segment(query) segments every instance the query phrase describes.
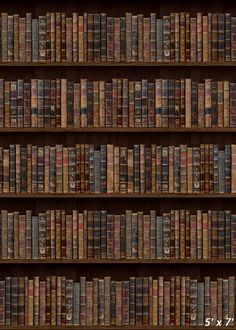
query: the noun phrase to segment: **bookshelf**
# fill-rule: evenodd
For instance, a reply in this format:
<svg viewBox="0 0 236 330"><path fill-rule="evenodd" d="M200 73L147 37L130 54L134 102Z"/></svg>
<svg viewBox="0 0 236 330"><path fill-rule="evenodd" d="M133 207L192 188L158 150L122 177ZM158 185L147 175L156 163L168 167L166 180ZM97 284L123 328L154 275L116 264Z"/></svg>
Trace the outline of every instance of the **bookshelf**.
<svg viewBox="0 0 236 330"><path fill-rule="evenodd" d="M187 275L197 279L203 281L205 276L211 276L215 281L220 276L225 277L234 275L236 268L236 259L200 259L192 260L186 259L166 260L138 259L130 260L62 259L42 260L13 259L9 260L0 260L1 275L0 280L7 276L39 276L44 280L48 275L57 276L66 276L78 281L81 276L85 276L90 280L94 277L102 277L110 274L115 280L126 280L131 276L152 276L156 278L165 274L168 280L170 276ZM130 208L136 212L140 210L147 212L151 209L155 209L159 212L167 212L171 209L188 209L192 211L199 209L208 210L222 210L229 209L236 214L235 193L175 193L142 193L138 194L116 193L71 193L67 194L27 193L14 194L10 193L1 193L0 198L1 209L6 209L12 212L31 209L33 213L42 212L47 209L84 210L82 209L97 210L106 208L112 212L121 213ZM0 77L8 80L42 78L54 79L57 77L69 79L75 83L82 78L87 78L91 80L101 79L106 80L115 77L128 78L133 80L162 78L166 79L191 78L198 82L208 77L214 80L226 79L230 81L235 81L236 73L236 61L228 62L196 62L183 62L152 62L122 63L100 62L95 63L71 62L57 62L53 63L39 62L0 62ZM198 146L202 143L209 143L222 145L236 143L236 128L229 127L187 128L120 128L83 127L77 128L6 128L0 128L1 145L7 147L13 143L25 144L29 143L41 145L52 144L62 144L69 146L78 143L92 143L96 145L110 143L120 145L132 145L137 143L169 145L185 143L191 146ZM121 0L117 3L108 0L80 2L73 0L69 0L65 3L54 0L49 2L45 0L25 1L24 6L20 6L18 1L14 0L1 2L1 11L12 13L17 12L21 14L32 12L34 16L41 15L48 11L64 11L69 14L73 12L98 12L105 11L111 15L121 15L125 12L129 11L134 13L141 12L147 15L152 11L164 16L174 11L195 13L199 11L206 13L211 12L230 12L236 16L236 4L234 0L213 0L201 1L191 0L187 1L177 0L164 1L144 0L133 1ZM72 326L24 326L25 329L49 330L76 329L80 328L85 330L114 328L118 330L129 329L139 330L144 329L151 330L157 327L151 326ZM167 330L174 329L207 329L204 326L158 326L159 329ZM22 326L0 326L2 330L18 330ZM216 329L216 326L207 326L208 329ZM231 327L221 326L220 329L228 329Z"/></svg>

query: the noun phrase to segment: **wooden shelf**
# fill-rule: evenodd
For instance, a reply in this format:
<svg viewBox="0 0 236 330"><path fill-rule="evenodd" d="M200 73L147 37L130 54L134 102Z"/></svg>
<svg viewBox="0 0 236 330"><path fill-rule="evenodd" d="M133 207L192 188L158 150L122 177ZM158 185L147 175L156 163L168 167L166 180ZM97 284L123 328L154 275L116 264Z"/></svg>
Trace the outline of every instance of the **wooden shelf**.
<svg viewBox="0 0 236 330"><path fill-rule="evenodd" d="M214 67L218 66L225 67L236 67L236 61L222 62L215 62L95 62L97 63L91 62L85 62L87 63L81 62L42 62L1 62L0 67L24 67L22 66L29 67L187 67L210 67L208 66Z"/></svg>
<svg viewBox="0 0 236 330"><path fill-rule="evenodd" d="M101 199L99 198L108 199L118 198L123 199L149 199L154 198L167 199L172 198L176 199L180 198L191 199L202 199L217 198L221 199L232 198L236 198L236 193L232 194L231 193L227 194L223 193L202 193L204 194L198 193L191 194L183 193L162 193L158 194L146 193L141 194L121 193L122 194L116 193L112 194L104 193L67 193L69 194L60 193L62 194L56 193L49 194L45 193L36 194L32 193L22 193L12 194L0 193L0 199L3 198L41 198L46 199L59 198L82 199L86 198L91 199Z"/></svg>
<svg viewBox="0 0 236 330"><path fill-rule="evenodd" d="M51 259L53 260L48 259L44 260L40 259L40 260L34 259L36 260L28 259L30 260L24 259L10 259L8 260L0 260L0 264L105 264L109 265L116 264L166 264L170 265L173 264L228 264L236 264L236 259L211 259L201 260L203 259L195 260L186 259L170 260L160 260L148 259L144 260L140 259L125 260L99 259L88 260L88 259L83 260L71 259Z"/></svg>
<svg viewBox="0 0 236 330"><path fill-rule="evenodd" d="M208 330L218 329L227 330L231 329L235 329L235 327L233 326L222 326L218 327L214 326L164 326L100 326L102 325L96 326L64 326L27 326L23 325L21 326L0 326L0 329L13 330L25 329L32 330L36 329L41 330L50 330L54 329L56 330L77 329L91 330L96 329L111 329L122 330L126 329L139 330L145 330L143 329L149 330L156 329L171 330L175 329L184 330L189 330L194 329L203 330L210 329Z"/></svg>
<svg viewBox="0 0 236 330"><path fill-rule="evenodd" d="M114 133L118 132L125 133L169 133L173 132L190 133L236 133L236 128L219 128L215 127L207 128L152 128L154 127L146 128L119 128L121 127L113 128L98 128L94 127L84 128L45 128L0 128L0 133L18 133L22 132L27 133L36 133L41 132L60 133L65 132L78 133Z"/></svg>

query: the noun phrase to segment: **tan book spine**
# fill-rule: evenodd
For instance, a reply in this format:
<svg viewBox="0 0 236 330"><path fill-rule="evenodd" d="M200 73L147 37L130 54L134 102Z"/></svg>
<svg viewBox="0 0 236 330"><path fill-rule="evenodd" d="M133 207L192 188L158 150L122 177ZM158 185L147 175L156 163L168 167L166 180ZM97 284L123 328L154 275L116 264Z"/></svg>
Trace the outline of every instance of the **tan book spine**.
<svg viewBox="0 0 236 330"><path fill-rule="evenodd" d="M56 58L56 14L54 13L50 13L50 41L51 45L50 48L51 58L51 62L55 62Z"/></svg>
<svg viewBox="0 0 236 330"><path fill-rule="evenodd" d="M56 210L56 217L55 222L56 220L55 231L55 241L56 255L56 259L61 259L61 237L62 237L61 233L62 229L61 222L61 212L60 210Z"/></svg>
<svg viewBox="0 0 236 330"><path fill-rule="evenodd" d="M61 79L61 127L67 127L67 79Z"/></svg>
<svg viewBox="0 0 236 330"><path fill-rule="evenodd" d="M79 55L78 60L79 62L83 62L84 60L84 19L82 15L81 14L78 18L78 49Z"/></svg>
<svg viewBox="0 0 236 330"><path fill-rule="evenodd" d="M231 177L231 191L232 193L236 193L236 144L232 144L231 147L232 162Z"/></svg>
<svg viewBox="0 0 236 330"><path fill-rule="evenodd" d="M46 303L45 299L46 293L46 285L45 281L40 281L39 286L39 294L40 292L39 299L39 307L40 311L39 324L41 326L45 326L46 324Z"/></svg>
<svg viewBox="0 0 236 330"><path fill-rule="evenodd" d="M151 147L151 151L152 159L151 157L152 167L152 193L155 193L156 191L156 144L152 144Z"/></svg>
<svg viewBox="0 0 236 330"><path fill-rule="evenodd" d="M99 324L98 321L99 312L98 308L99 294L99 281L104 281L97 278L93 278L93 325L96 326Z"/></svg>
<svg viewBox="0 0 236 330"><path fill-rule="evenodd" d="M113 171L114 165L114 146L108 144L107 147L107 193L113 193L114 191L114 175Z"/></svg>
<svg viewBox="0 0 236 330"><path fill-rule="evenodd" d="M115 321L115 325L117 326L121 326L122 324L122 282L120 281L116 281L116 285L115 302L116 310Z"/></svg>
<svg viewBox="0 0 236 330"><path fill-rule="evenodd" d="M16 188L16 193L20 193L21 190L20 183L21 176L20 169L21 171L20 166L20 157L21 159L20 154L21 154L20 149L21 148L19 144L16 144L15 148L16 164L16 169L15 167L16 174L15 178Z"/></svg>
<svg viewBox="0 0 236 330"><path fill-rule="evenodd" d="M72 18L70 17L66 17L66 61L68 62L72 62L73 56L72 40L73 36L73 31Z"/></svg>
<svg viewBox="0 0 236 330"><path fill-rule="evenodd" d="M144 251L144 241L143 237L144 233L143 234L144 228L143 220L144 222L143 216L143 212L138 212L138 224L137 229L138 235L138 257L139 259L143 259ZM131 243L132 241L132 236L131 238Z"/></svg>
<svg viewBox="0 0 236 330"><path fill-rule="evenodd" d="M114 146L114 165L113 169L114 185L114 193L119 193L120 191L120 148L118 146Z"/></svg>
<svg viewBox="0 0 236 330"><path fill-rule="evenodd" d="M14 252L13 250L14 255L14 259L19 259L19 253L20 255L19 246L19 228L20 230L19 221L19 212L15 212L13 213L13 217L14 225L13 223L14 229L14 245L13 243ZM23 237L25 234L26 233L23 233ZM21 235L21 240L22 238L22 233ZM9 214L8 215L9 217Z"/></svg>
<svg viewBox="0 0 236 330"><path fill-rule="evenodd" d="M33 320L34 312L34 280L32 279L31 278L28 282L28 324L29 326L33 326L34 324L34 318Z"/></svg>
<svg viewBox="0 0 236 330"><path fill-rule="evenodd" d="M180 210L180 259L185 259L186 257L186 224L186 217L185 210Z"/></svg>
<svg viewBox="0 0 236 330"><path fill-rule="evenodd" d="M32 192L32 147L29 143L27 146L27 192L30 193Z"/></svg>
<svg viewBox="0 0 236 330"><path fill-rule="evenodd" d="M14 216L16 214L17 217L19 222L19 228L18 226L19 234L18 238L19 242L19 258L21 259L25 259L26 257L26 248L25 244L26 228L26 220L25 215L20 215L17 213L19 212L14 212Z"/></svg>
<svg viewBox="0 0 236 330"><path fill-rule="evenodd" d="M9 149L3 149L3 193L9 193L9 161Z"/></svg>
<svg viewBox="0 0 236 330"><path fill-rule="evenodd" d="M218 127L224 127L224 82L222 81L218 81L217 84L217 95L218 105L217 103L218 111Z"/></svg>
<svg viewBox="0 0 236 330"><path fill-rule="evenodd" d="M169 146L169 157L168 161L169 165L169 193L174 193L174 146Z"/></svg>
<svg viewBox="0 0 236 330"><path fill-rule="evenodd" d="M56 223L55 214L55 210L51 210L50 213L50 241L51 239L50 255L51 259L55 259L56 255Z"/></svg>
<svg viewBox="0 0 236 330"><path fill-rule="evenodd" d="M51 308L51 324L49 325L55 326L56 324L56 309L57 303L56 298L57 294L56 290L57 278L56 276L51 276Z"/></svg>
<svg viewBox="0 0 236 330"><path fill-rule="evenodd" d="M86 256L84 254L84 218L83 213L79 213L78 216L78 258L81 259L86 259Z"/></svg>
<svg viewBox="0 0 236 330"><path fill-rule="evenodd" d="M34 288L33 307L33 324L37 326L38 324L39 326L39 317L40 313L39 306L39 277L37 276L35 277L34 278Z"/></svg>
<svg viewBox="0 0 236 330"><path fill-rule="evenodd" d="M114 20L114 61L116 62L120 62L121 58L120 56L121 52L120 45L120 19L119 17L115 17Z"/></svg>
<svg viewBox="0 0 236 330"><path fill-rule="evenodd" d="M229 127L229 123L230 113L229 115L230 104L229 87L229 81L224 81L224 88L223 86L224 90L224 102L223 100L224 104L224 127Z"/></svg>
<svg viewBox="0 0 236 330"><path fill-rule="evenodd" d="M193 191L193 166L192 151L192 147L188 147L187 152L187 178L188 182L187 185L188 189L188 193L192 193Z"/></svg>
<svg viewBox="0 0 236 330"><path fill-rule="evenodd" d="M185 103L186 121L186 128L190 128L191 126L191 110L192 112L191 105L191 83L191 79L186 79L185 82Z"/></svg>
<svg viewBox="0 0 236 330"><path fill-rule="evenodd" d="M208 259L208 217L206 213L203 213L202 226L202 236L203 252L203 259Z"/></svg>
<svg viewBox="0 0 236 330"><path fill-rule="evenodd" d="M120 259L121 254L119 253L121 252L120 249L120 232L121 228L120 223L120 215L114 215L114 259Z"/></svg>
<svg viewBox="0 0 236 330"><path fill-rule="evenodd" d="M93 295L93 282L91 281L86 281L86 326L92 326L93 324L93 313L92 315L93 307L93 303L92 299Z"/></svg>
<svg viewBox="0 0 236 330"><path fill-rule="evenodd" d="M104 325L110 326L110 307L111 309L110 302L111 295L110 292L110 277L106 276L104 278L104 298L105 302L104 309Z"/></svg>
<svg viewBox="0 0 236 330"><path fill-rule="evenodd" d="M61 62L61 36L62 32L61 21L61 14L62 13L58 12L56 14L56 62Z"/></svg>
<svg viewBox="0 0 236 330"><path fill-rule="evenodd" d="M145 146L144 144L140 144L140 191L141 193L145 193Z"/></svg>
<svg viewBox="0 0 236 330"><path fill-rule="evenodd" d="M72 219L72 215L70 214L66 214L66 259L70 260L74 257L72 257L73 253L73 236Z"/></svg>
<svg viewBox="0 0 236 330"><path fill-rule="evenodd" d="M205 79L205 127L211 127L211 108L212 104L211 99L211 79Z"/></svg>
<svg viewBox="0 0 236 330"><path fill-rule="evenodd" d="M176 276L175 279L175 324L176 326L180 326L181 325L180 320L181 322L181 278L180 276Z"/></svg>
<svg viewBox="0 0 236 330"><path fill-rule="evenodd" d="M186 14L185 12L181 12L180 15L180 61L183 62L185 61L186 49L185 50L186 44L186 21L185 23Z"/></svg>
<svg viewBox="0 0 236 330"><path fill-rule="evenodd" d="M99 127L100 116L99 111L99 81L93 81L93 126L95 127Z"/></svg>
<svg viewBox="0 0 236 330"><path fill-rule="evenodd" d="M129 116L128 114L129 120L129 127L134 127L135 117L135 109L134 92L134 87L135 89L134 81L129 81L129 102Z"/></svg>
<svg viewBox="0 0 236 330"><path fill-rule="evenodd" d="M208 60L208 16L203 16L202 19L202 34L203 50L203 62L207 62Z"/></svg>
<svg viewBox="0 0 236 330"><path fill-rule="evenodd" d="M125 14L126 30L126 34L125 38L126 42L126 60L127 62L131 62L132 52L132 18L132 13L127 13Z"/></svg>
<svg viewBox="0 0 236 330"><path fill-rule="evenodd" d="M68 147L63 147L63 191L64 193L68 193L69 191L68 186L69 188L69 162Z"/></svg>
<svg viewBox="0 0 236 330"><path fill-rule="evenodd" d="M38 91L37 92L38 80L36 79L31 79L31 127L37 127L38 125Z"/></svg>
<svg viewBox="0 0 236 330"><path fill-rule="evenodd" d="M13 15L14 23L14 62L18 62L19 60L19 14L15 14Z"/></svg>
<svg viewBox="0 0 236 330"><path fill-rule="evenodd" d="M164 281L164 286L163 284L164 292L164 322L164 326L170 326L170 281Z"/></svg>
<svg viewBox="0 0 236 330"><path fill-rule="evenodd" d="M87 109L87 102L88 104L87 97L87 79L81 79L80 84L81 82L81 127L87 127L87 113L86 115Z"/></svg>
<svg viewBox="0 0 236 330"><path fill-rule="evenodd" d="M191 17L190 20L190 61L192 62L196 62L197 60L197 21L196 17Z"/></svg>
<svg viewBox="0 0 236 330"><path fill-rule="evenodd" d="M143 215L143 258L146 259L150 259L150 215Z"/></svg>
<svg viewBox="0 0 236 330"><path fill-rule="evenodd" d="M44 160L45 170L44 177L44 181L45 193L49 193L50 189L50 172L49 174L50 168L50 148L49 146L45 146L44 149L44 156L45 156Z"/></svg>
<svg viewBox="0 0 236 330"><path fill-rule="evenodd" d="M56 324L57 326L61 326L62 324L62 280L61 276L57 276L56 281L56 314L57 312L56 319Z"/></svg>
<svg viewBox="0 0 236 330"><path fill-rule="evenodd" d="M10 82L8 81L4 81L4 109L5 123L5 127L10 127L10 95Z"/></svg>
<svg viewBox="0 0 236 330"><path fill-rule="evenodd" d="M223 282L222 278L218 278L217 281L217 319L222 320L223 320L222 306L223 290Z"/></svg>
<svg viewBox="0 0 236 330"><path fill-rule="evenodd" d="M133 149L128 149L128 188L127 192L129 193L133 193L134 191L134 160L134 153Z"/></svg>
<svg viewBox="0 0 236 330"><path fill-rule="evenodd" d="M156 113L155 118L156 118L155 122L155 126L158 127L162 127L162 80L160 79L156 79L155 82L155 105Z"/></svg>
<svg viewBox="0 0 236 330"><path fill-rule="evenodd" d="M143 20L143 58L144 62L149 62L150 60L150 18L144 17Z"/></svg>
<svg viewBox="0 0 236 330"><path fill-rule="evenodd" d="M72 43L73 55L73 59L72 57L73 62L77 62L78 60L78 15L77 13L73 13L72 16Z"/></svg>
<svg viewBox="0 0 236 330"><path fill-rule="evenodd" d="M152 297L152 322L151 326L157 326L158 324L158 280L153 280Z"/></svg>
<svg viewBox="0 0 236 330"><path fill-rule="evenodd" d="M159 311L158 315L159 325L162 326L164 325L164 290L164 280L162 276L159 276L158 279L158 313Z"/></svg>
<svg viewBox="0 0 236 330"><path fill-rule="evenodd" d="M25 42L26 34L26 18L19 17L19 61L21 62L25 62L26 58Z"/></svg>
<svg viewBox="0 0 236 330"><path fill-rule="evenodd" d="M139 62L143 62L143 14L139 14L138 17L138 60Z"/></svg>
<svg viewBox="0 0 236 330"><path fill-rule="evenodd" d="M175 62L179 62L180 56L180 14L178 13L174 13L174 33L175 47L174 51L175 55Z"/></svg>
<svg viewBox="0 0 236 330"><path fill-rule="evenodd" d="M78 259L78 214L77 210L73 210L72 213L72 247L73 249L72 254L72 258L74 259Z"/></svg>
<svg viewBox="0 0 236 330"><path fill-rule="evenodd" d="M106 119L105 112L105 100L106 102L105 95L105 81L99 81L99 127L105 127L105 117Z"/></svg>

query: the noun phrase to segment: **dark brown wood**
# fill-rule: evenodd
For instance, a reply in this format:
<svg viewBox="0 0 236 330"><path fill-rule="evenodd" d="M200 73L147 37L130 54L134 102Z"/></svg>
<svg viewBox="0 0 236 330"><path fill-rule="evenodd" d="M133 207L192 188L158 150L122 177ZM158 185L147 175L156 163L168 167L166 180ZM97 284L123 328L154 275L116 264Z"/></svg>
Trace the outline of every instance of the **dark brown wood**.
<svg viewBox="0 0 236 330"><path fill-rule="evenodd" d="M123 133L175 133L173 132L180 133L236 133L236 128L219 128L215 127L205 128L156 128L149 127L151 128L146 127L140 128L122 128L118 127L114 128L90 127L83 128L85 127L77 128L57 128L59 127L51 128L45 128L0 128L0 134L3 133L37 133L41 132L54 133L95 133L93 132L100 133L118 133L116 132Z"/></svg>
<svg viewBox="0 0 236 330"><path fill-rule="evenodd" d="M175 329L186 330L197 329L202 330L206 330L206 328L207 327L201 326L150 326L23 326L24 329L32 330L36 329L41 330L48 330L53 329L57 330L76 329L82 329L86 330L101 329L107 330L112 329L121 330L126 329L135 330L139 330L148 329L146 330L157 329L170 330ZM13 330L17 330L22 328L19 326L0 326L0 329ZM234 329L234 327L230 326L220 326L219 328L223 330ZM208 326L207 329L211 330L214 329L218 329L218 327Z"/></svg>
<svg viewBox="0 0 236 330"><path fill-rule="evenodd" d="M229 62L119 62L115 63L111 62L98 62L94 63L90 62L1 62L0 67L29 67L27 66L34 67L216 67L214 66L221 67L236 67L236 61L231 61Z"/></svg>
<svg viewBox="0 0 236 330"><path fill-rule="evenodd" d="M194 193L190 194L184 193L186 194L176 193L160 193L156 194L152 193L142 193L138 194L126 193L119 194L119 193L77 193L79 194L74 193L70 193L66 194L62 193L44 193L36 194L32 193L6 194L0 194L0 198L30 198L45 198L49 199L60 198L93 199L101 199L99 198L108 199L147 199L151 198L158 199L168 199L172 198L177 199L181 198L182 199L206 199L210 198L223 199L229 198L232 199L236 198L236 193L231 194L215 193Z"/></svg>
<svg viewBox="0 0 236 330"><path fill-rule="evenodd" d="M121 260L103 259L88 259L90 260L67 259L37 260L27 259L29 260L23 259L12 259L10 260L0 260L0 264L20 264L18 265L25 264L92 264L90 265L97 264L105 264L109 265L116 264L146 264L144 265L151 264L169 264L167 265L176 264L204 264L220 264L218 263L227 264L236 264L236 259L209 259L205 260L201 259L197 260L184 259L172 260L167 260L145 259Z"/></svg>

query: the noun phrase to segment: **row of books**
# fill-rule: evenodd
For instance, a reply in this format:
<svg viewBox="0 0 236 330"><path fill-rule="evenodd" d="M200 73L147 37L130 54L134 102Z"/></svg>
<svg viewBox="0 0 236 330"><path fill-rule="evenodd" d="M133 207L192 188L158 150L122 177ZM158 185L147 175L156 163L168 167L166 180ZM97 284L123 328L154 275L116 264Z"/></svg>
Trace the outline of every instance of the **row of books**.
<svg viewBox="0 0 236 330"><path fill-rule="evenodd" d="M223 211L209 210L205 212L198 209L195 214L183 209L175 210L158 215L156 210L151 210L149 214L145 214L141 211L136 212L127 209L124 214L116 214L110 213L105 210L97 211L85 210L81 212L75 210L71 213L61 210L48 210L37 215L32 215L32 211L28 210L23 214L1 210L0 223L0 259L12 259L94 259L164 259L168 260L181 259L223 259L236 258L236 215L227 210Z"/></svg>
<svg viewBox="0 0 236 330"><path fill-rule="evenodd" d="M102 279L96 278L89 280L81 276L79 282L63 276L47 276L45 280L38 277L30 278L26 277L8 277L0 281L0 325L44 325L84 325L88 326L101 325L110 325L119 326L123 325L178 326L216 325L219 319L224 326L233 326L235 322L235 277L231 276L226 279L220 278L215 280L205 276L203 282L188 276L171 276L169 280L160 276L156 279L149 277L131 277L126 280L114 280L107 276Z"/></svg>
<svg viewBox="0 0 236 330"><path fill-rule="evenodd" d="M105 13L86 13L82 14L74 13L68 16L64 13L49 13L33 18L31 12L22 17L18 14L10 15L6 13L1 13L0 31L1 43L0 61L5 62L104 62L179 62L190 61L194 62L217 61L234 61L236 57L236 17L231 17L231 13L211 13L207 14L197 13L193 15L185 12L174 12L159 18L155 12L146 17L142 14L134 15L130 13L126 13L121 17L110 16Z"/></svg>
<svg viewBox="0 0 236 330"><path fill-rule="evenodd" d="M110 81L90 81L83 79L76 83L63 79L50 80L46 79L32 79L29 83L20 78L16 81L5 81L0 78L0 127L236 127L236 83L225 81L212 81L212 79L206 79L202 82L197 82L190 79L157 79L153 82L143 79L139 81L130 81L126 79L115 78Z"/></svg>
<svg viewBox="0 0 236 330"><path fill-rule="evenodd" d="M26 147L19 144L11 144L8 148L0 147L0 193L7 193L207 193L211 192L220 193L236 193L236 144L222 146L210 144L202 144L198 147L189 147L184 144L177 146L161 146L154 144L148 146L144 144L136 144L131 147L125 146L117 146L110 144L97 146L86 144L78 144L69 147L59 144L52 146L33 146L29 143Z"/></svg>

